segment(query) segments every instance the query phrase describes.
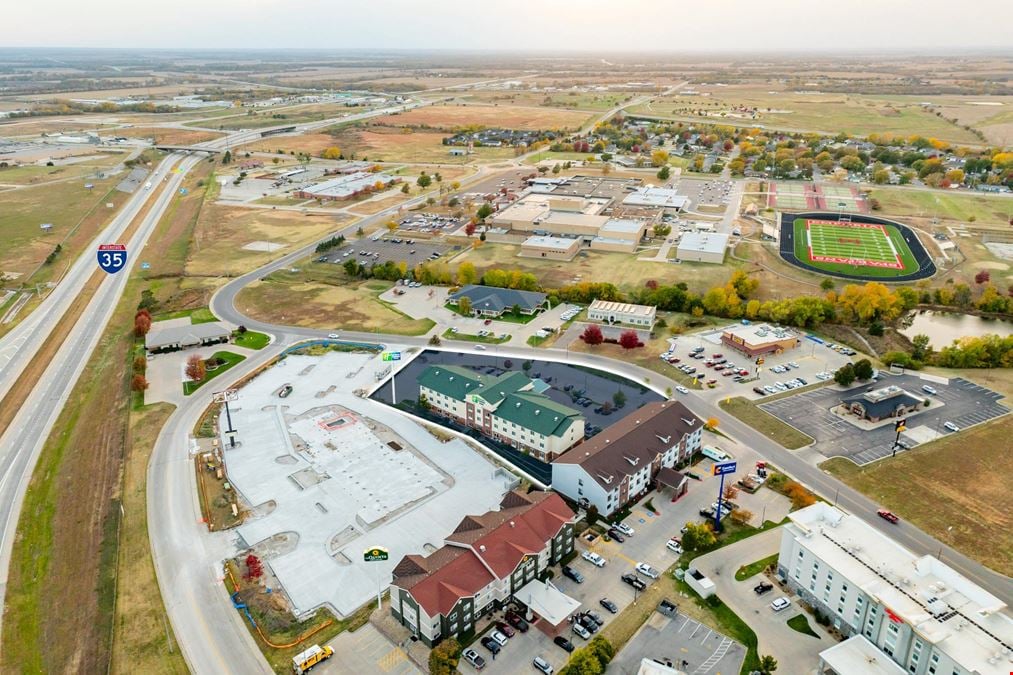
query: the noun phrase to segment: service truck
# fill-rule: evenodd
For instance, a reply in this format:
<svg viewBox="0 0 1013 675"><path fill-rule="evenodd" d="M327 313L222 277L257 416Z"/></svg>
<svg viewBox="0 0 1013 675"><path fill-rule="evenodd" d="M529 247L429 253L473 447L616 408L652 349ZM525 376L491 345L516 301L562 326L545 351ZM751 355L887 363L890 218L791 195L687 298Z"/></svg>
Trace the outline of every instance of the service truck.
<svg viewBox="0 0 1013 675"><path fill-rule="evenodd" d="M293 657L293 672L297 675L301 675L307 672L316 665L332 656L334 652L330 646L322 647L318 645L313 646Z"/></svg>

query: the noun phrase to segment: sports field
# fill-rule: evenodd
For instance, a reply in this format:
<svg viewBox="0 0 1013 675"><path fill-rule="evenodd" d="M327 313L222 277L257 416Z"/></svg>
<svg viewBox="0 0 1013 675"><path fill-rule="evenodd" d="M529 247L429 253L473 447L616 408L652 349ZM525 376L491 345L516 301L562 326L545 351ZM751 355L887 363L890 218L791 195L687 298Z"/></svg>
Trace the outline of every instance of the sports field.
<svg viewBox="0 0 1013 675"><path fill-rule="evenodd" d="M887 224L853 222L846 220L799 219L794 220L795 255L798 259L830 272L853 273L886 277L903 275L918 270L918 264L899 230Z"/></svg>

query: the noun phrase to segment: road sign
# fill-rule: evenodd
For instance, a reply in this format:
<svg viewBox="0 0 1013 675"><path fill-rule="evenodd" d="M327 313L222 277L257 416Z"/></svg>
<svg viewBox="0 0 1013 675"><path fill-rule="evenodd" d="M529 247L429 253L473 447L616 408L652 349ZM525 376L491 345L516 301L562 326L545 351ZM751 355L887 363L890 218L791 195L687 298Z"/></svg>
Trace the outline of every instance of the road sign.
<svg viewBox="0 0 1013 675"><path fill-rule="evenodd" d="M731 461L733 462L724 462L715 464L712 469L712 475L716 476L730 474L734 473L737 469L737 462Z"/></svg>
<svg viewBox="0 0 1013 675"><path fill-rule="evenodd" d="M126 263L127 257L127 253L125 245L119 244L104 244L99 246L97 253L97 258L100 268L108 273L112 274L121 270Z"/></svg>
<svg viewBox="0 0 1013 675"><path fill-rule="evenodd" d="M149 270L151 266L152 265L148 262L142 262L140 266L141 270Z"/></svg>
<svg viewBox="0 0 1013 675"><path fill-rule="evenodd" d="M382 353L382 361L401 361L401 351L386 351Z"/></svg>
<svg viewBox="0 0 1013 675"><path fill-rule="evenodd" d="M219 403L239 400L238 399L238 389L228 389L221 391L212 393L212 401Z"/></svg>
<svg viewBox="0 0 1013 675"><path fill-rule="evenodd" d="M388 561L389 557L389 550L383 547L376 546L369 548L364 551L364 562Z"/></svg>

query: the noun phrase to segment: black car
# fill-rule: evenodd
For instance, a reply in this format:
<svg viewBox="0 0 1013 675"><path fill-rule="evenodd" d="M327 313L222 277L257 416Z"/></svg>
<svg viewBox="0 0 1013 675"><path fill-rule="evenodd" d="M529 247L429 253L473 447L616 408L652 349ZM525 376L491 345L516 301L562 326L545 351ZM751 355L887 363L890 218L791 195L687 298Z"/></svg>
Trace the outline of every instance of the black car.
<svg viewBox="0 0 1013 675"><path fill-rule="evenodd" d="M602 598L599 602L601 606L611 613L614 614L618 613L618 608L616 604L610 600L606 598Z"/></svg>
<svg viewBox="0 0 1013 675"><path fill-rule="evenodd" d="M753 391L761 396L764 396L768 393L760 387L753 387Z"/></svg>
<svg viewBox="0 0 1013 675"><path fill-rule="evenodd" d="M529 627L527 621L517 613L512 611L507 611L505 615L506 620L509 624L522 633L526 633Z"/></svg>
<svg viewBox="0 0 1013 675"><path fill-rule="evenodd" d="M597 623L599 627L603 625L604 621L602 617L595 612L590 610L584 611L584 615L591 619L596 623Z"/></svg>
<svg viewBox="0 0 1013 675"><path fill-rule="evenodd" d="M643 590L646 588L646 584L639 578L635 574L631 573L626 573L621 576L622 581L628 584L638 590Z"/></svg>
<svg viewBox="0 0 1013 675"><path fill-rule="evenodd" d="M610 528L607 533L609 537L619 543L623 543L625 541L625 537L619 531L614 528Z"/></svg>
<svg viewBox="0 0 1013 675"><path fill-rule="evenodd" d="M773 584L766 582L762 582L753 588L754 592L758 595L761 595L772 590L773 588Z"/></svg>
<svg viewBox="0 0 1013 675"><path fill-rule="evenodd" d="M569 566L562 566L562 574L577 583L583 583L584 579L583 575L579 572Z"/></svg>
<svg viewBox="0 0 1013 675"><path fill-rule="evenodd" d="M571 653L574 651L574 645L566 638L562 636L558 636L554 638L553 643L565 650L566 652Z"/></svg>
<svg viewBox="0 0 1013 675"><path fill-rule="evenodd" d="M585 614L577 617L577 622L581 625L585 627L591 634L596 633L600 625L590 617Z"/></svg>
<svg viewBox="0 0 1013 675"><path fill-rule="evenodd" d="M492 638L492 637L482 637L481 644L494 655L498 654L502 649L501 645Z"/></svg>

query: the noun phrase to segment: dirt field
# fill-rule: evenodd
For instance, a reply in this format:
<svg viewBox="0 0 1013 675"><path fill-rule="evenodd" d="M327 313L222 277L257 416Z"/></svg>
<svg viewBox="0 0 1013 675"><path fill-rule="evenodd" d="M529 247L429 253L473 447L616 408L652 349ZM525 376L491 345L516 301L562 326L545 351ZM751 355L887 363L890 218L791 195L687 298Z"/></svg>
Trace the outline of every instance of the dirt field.
<svg viewBox="0 0 1013 675"><path fill-rule="evenodd" d="M28 164L0 169L0 184L21 185L39 184L59 180L81 178L82 182L95 182L97 174L118 164L127 158L126 152L96 152L83 149L79 151L54 153L56 157L73 157L79 160L75 162L51 166Z"/></svg>
<svg viewBox="0 0 1013 675"><path fill-rule="evenodd" d="M383 331L387 333L422 335L434 325L431 320L412 320L377 299L378 295L392 286L393 282L374 280L359 282L346 282L339 286L303 281L275 281L273 274L271 280L252 283L237 296L237 306L243 313L265 321L325 329L340 329L362 331Z"/></svg>
<svg viewBox="0 0 1013 675"><path fill-rule="evenodd" d="M106 128L112 124L99 122L88 116L81 116L74 118L42 118L7 120L0 124L0 135L9 137L28 136L37 136L43 133L65 133Z"/></svg>
<svg viewBox="0 0 1013 675"><path fill-rule="evenodd" d="M364 215L371 215L404 202L411 198L409 196L399 192L394 195L380 199L376 199L364 202L352 209L353 212Z"/></svg>
<svg viewBox="0 0 1013 675"><path fill-rule="evenodd" d="M847 460L835 459L822 463L821 467L927 532L995 570L1007 575L1013 574L1013 519L1006 507L1008 490L1006 478L1013 469L1013 455L1002 450L1008 446L1009 419L1001 418L990 423L948 436L861 469Z"/></svg>
<svg viewBox="0 0 1013 675"><path fill-rule="evenodd" d="M115 137L120 136L130 138L154 138L156 143L160 143L180 145L187 145L205 142L219 138L224 134L199 130L192 130L176 128L148 127L132 127L115 129L99 135L109 137Z"/></svg>
<svg viewBox="0 0 1013 675"><path fill-rule="evenodd" d="M464 126L475 125L526 130L577 129L590 118L588 114L550 108L488 105L434 105L376 119L377 124L392 126L425 126L443 129L452 129Z"/></svg>
<svg viewBox="0 0 1013 675"><path fill-rule="evenodd" d="M317 152L328 145L338 145L347 156L351 153L358 159L368 159L374 161L449 164L463 164L476 161L497 161L514 156L513 148L476 148L475 153L469 156L450 156L448 147L441 142L447 133L423 131L413 131L391 127L371 127L366 129L360 128L346 128L338 132L336 136L323 135L327 140L327 145L320 146Z"/></svg>
<svg viewBox="0 0 1013 675"><path fill-rule="evenodd" d="M317 214L232 207L205 203L193 234L193 242L187 257L185 273L189 276L239 275L323 237L352 219L340 213L334 216ZM257 241L283 244L284 248L272 252L245 250L242 246Z"/></svg>

